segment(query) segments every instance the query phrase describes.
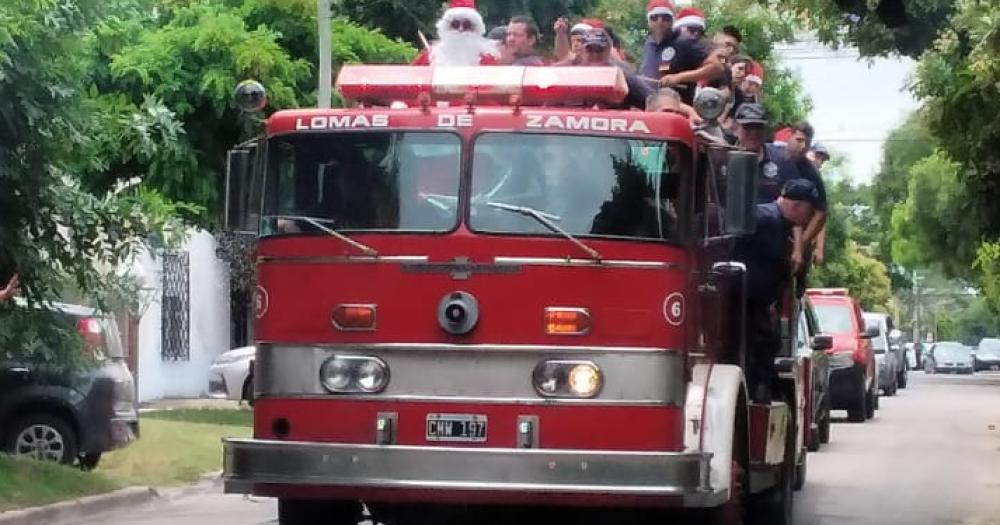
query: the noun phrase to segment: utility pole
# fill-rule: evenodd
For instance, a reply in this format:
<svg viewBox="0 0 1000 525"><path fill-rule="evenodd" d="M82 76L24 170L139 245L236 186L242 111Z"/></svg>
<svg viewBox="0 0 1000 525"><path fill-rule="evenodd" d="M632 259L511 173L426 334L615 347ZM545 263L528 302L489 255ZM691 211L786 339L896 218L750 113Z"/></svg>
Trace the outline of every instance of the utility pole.
<svg viewBox="0 0 1000 525"><path fill-rule="evenodd" d="M912 341L916 344L921 341L920 330L920 310L919 287L918 283L919 279L916 269L912 271L912 288L914 299L914 315L912 331Z"/></svg>
<svg viewBox="0 0 1000 525"><path fill-rule="evenodd" d="M332 57L331 34L331 0L317 0L318 16L319 68L318 93L318 108L331 108L332 96Z"/></svg>

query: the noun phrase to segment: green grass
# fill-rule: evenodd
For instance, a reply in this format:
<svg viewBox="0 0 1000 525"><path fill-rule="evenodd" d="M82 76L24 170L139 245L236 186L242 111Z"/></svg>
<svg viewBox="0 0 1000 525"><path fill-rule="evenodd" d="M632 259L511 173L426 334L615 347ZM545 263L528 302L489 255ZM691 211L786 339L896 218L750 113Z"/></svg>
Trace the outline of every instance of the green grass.
<svg viewBox="0 0 1000 525"><path fill-rule="evenodd" d="M197 481L204 474L220 470L222 465L222 451L221 438L226 437L248 437L251 433L251 412L247 410L230 410L192 409L143 413L140 418L140 439L124 448L104 454L97 468L91 472L82 472L78 469L45 462L14 459L0 455L0 511L40 505L84 496L109 492L130 485L159 487L181 485Z"/></svg>
<svg viewBox="0 0 1000 525"><path fill-rule="evenodd" d="M201 475L222 469L222 449L221 438L226 437L247 437L252 433L249 425L225 425L168 420L174 417L168 418L153 417L144 413L141 417L141 436L138 441L122 449L105 454L95 472L130 485L171 486L197 481ZM184 413L199 414L200 410L169 411L179 417ZM205 412L239 412L218 410ZM203 418L208 416L199 415L191 417Z"/></svg>
<svg viewBox="0 0 1000 525"><path fill-rule="evenodd" d="M227 409L178 409L143 412L140 419L144 422L150 419L221 425L229 425L250 427L252 423L252 412L249 408L237 410Z"/></svg>
<svg viewBox="0 0 1000 525"><path fill-rule="evenodd" d="M0 511L43 505L54 502L113 491L124 486L120 481L101 474L85 473L77 469L52 463L29 460L19 460L0 455Z"/></svg>

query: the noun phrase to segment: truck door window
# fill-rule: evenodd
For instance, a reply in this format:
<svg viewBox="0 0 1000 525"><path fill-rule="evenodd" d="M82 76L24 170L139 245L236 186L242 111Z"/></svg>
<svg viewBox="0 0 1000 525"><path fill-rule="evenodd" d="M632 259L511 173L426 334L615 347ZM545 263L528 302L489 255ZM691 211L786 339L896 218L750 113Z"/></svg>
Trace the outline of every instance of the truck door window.
<svg viewBox="0 0 1000 525"><path fill-rule="evenodd" d="M505 133L485 133L475 141L472 168L470 226L475 231L545 235L552 234L543 224L522 215L507 213L488 206L489 202L529 207L545 214L572 235L658 239L678 242L682 240L686 200L682 186L686 187L685 168L689 165L690 153L682 146L660 141L607 137Z"/></svg>
<svg viewBox="0 0 1000 525"><path fill-rule="evenodd" d="M269 148L268 177L261 234L322 234L318 228L311 228L308 221L296 221L293 217L306 217L328 228L345 231L395 230L444 232L456 227L458 220L457 206L461 161L461 139L450 133L386 133L333 133L289 135L273 138Z"/></svg>

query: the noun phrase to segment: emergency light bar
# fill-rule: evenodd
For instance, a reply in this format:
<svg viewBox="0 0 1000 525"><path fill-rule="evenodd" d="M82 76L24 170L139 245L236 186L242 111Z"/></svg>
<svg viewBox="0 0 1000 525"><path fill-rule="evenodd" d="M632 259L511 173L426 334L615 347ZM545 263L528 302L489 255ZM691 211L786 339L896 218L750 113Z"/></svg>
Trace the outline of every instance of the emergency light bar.
<svg viewBox="0 0 1000 525"><path fill-rule="evenodd" d="M337 80L337 88L346 99L367 104L388 106L399 101L410 103L417 100L423 92L435 101L462 101L466 95L472 95L477 102L510 103L510 96L518 96L522 105L592 103L619 104L629 92L624 75L617 67L538 67L504 66L442 67L421 66L347 65L342 68Z"/></svg>
<svg viewBox="0 0 1000 525"><path fill-rule="evenodd" d="M816 289L809 289L808 292L812 294L818 295L835 296L849 296L849 291L845 288L818 288Z"/></svg>

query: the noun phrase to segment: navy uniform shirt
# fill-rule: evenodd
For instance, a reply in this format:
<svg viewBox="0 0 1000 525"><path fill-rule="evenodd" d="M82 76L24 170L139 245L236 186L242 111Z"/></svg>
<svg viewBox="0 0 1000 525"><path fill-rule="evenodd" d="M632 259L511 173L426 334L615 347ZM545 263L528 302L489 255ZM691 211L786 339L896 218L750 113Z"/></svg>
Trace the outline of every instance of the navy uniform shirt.
<svg viewBox="0 0 1000 525"><path fill-rule="evenodd" d="M735 259L746 264L748 301L753 304L767 306L779 300L782 283L788 277L788 266L787 257L789 241L794 226L781 215L777 202L773 202L757 205L756 213L756 229L754 234L741 238L737 243L734 255Z"/></svg>
<svg viewBox="0 0 1000 525"><path fill-rule="evenodd" d="M710 54L710 46L702 39L698 39L679 37L675 31L668 36L662 41L658 42L649 36L644 47L640 72L642 76L651 79L659 79L666 74L673 74L698 69ZM677 90L685 104L692 105L695 93L696 83L680 84Z"/></svg>
<svg viewBox="0 0 1000 525"><path fill-rule="evenodd" d="M827 198L824 183L819 173L809 160L804 158L794 160L789 158L785 148L770 144L764 144L764 153L759 162L758 195L757 203L761 204L775 201L780 195L782 189L787 182L794 179L807 179L815 185L819 194L819 203L815 208L821 211L827 211Z"/></svg>

